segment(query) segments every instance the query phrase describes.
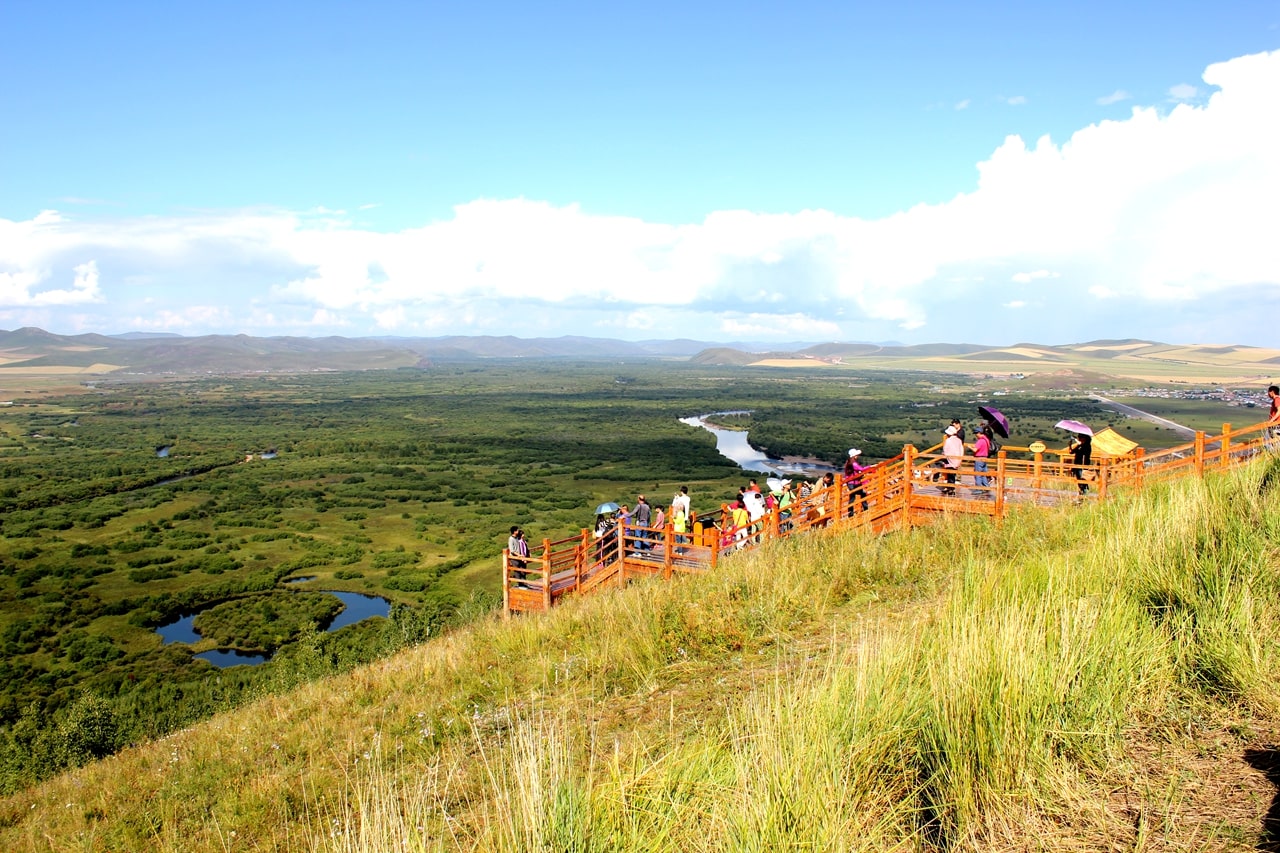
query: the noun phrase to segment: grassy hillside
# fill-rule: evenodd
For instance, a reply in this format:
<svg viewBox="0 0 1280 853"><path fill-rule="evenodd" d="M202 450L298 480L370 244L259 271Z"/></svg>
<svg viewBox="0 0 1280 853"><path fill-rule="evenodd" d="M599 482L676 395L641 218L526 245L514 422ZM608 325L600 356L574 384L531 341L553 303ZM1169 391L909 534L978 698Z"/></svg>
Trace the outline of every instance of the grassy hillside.
<svg viewBox="0 0 1280 853"><path fill-rule="evenodd" d="M1028 343L992 348L961 344L871 347L866 345L826 344L784 357L775 354L746 363L776 367L805 367L817 360L846 369L863 370L883 369L945 371L982 375L1024 375L1028 387L1059 388L1145 384L1226 384L1261 387L1271 384L1278 353L1275 349L1231 345L1217 346L1175 345L1133 340L1119 340L1056 346ZM718 364L733 364L731 353L721 351Z"/></svg>
<svg viewBox="0 0 1280 853"><path fill-rule="evenodd" d="M1246 850L1271 843L1280 676L1280 467L1260 465L1231 475L1179 483L1076 512L1029 511L1000 525L960 518L878 540L857 534L817 535L728 562L714 575L667 584L656 581L582 598L542 617L486 621L340 677L319 681L101 761L0 802L0 848L9 851L792 850Z"/></svg>

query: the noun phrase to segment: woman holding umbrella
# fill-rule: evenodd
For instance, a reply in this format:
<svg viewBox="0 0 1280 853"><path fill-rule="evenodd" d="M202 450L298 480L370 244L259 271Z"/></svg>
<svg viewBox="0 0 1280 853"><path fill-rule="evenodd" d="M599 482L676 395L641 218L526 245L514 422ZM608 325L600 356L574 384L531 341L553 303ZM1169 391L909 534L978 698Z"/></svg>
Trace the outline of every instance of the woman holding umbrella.
<svg viewBox="0 0 1280 853"><path fill-rule="evenodd" d="M1009 438L1010 430L1008 418L997 409L985 406L980 406L976 409L985 422L974 444L975 472L987 472L990 457L995 455L997 448L995 437L998 433L1004 440ZM979 487L990 487L991 477L983 473L975 473L975 485ZM979 490L977 496L988 499L992 497L990 490Z"/></svg>
<svg viewBox="0 0 1280 853"><path fill-rule="evenodd" d="M1071 471L1078 481L1078 490L1081 497L1088 492L1088 483L1084 477L1084 466L1091 465L1091 435L1087 433L1076 433L1068 444L1068 449L1073 455L1073 463L1076 467Z"/></svg>
<svg viewBox="0 0 1280 853"><path fill-rule="evenodd" d="M596 558L598 562L612 562L615 555L617 538L616 515L620 508L616 502L606 502L599 505L596 509L596 523L593 535L597 544Z"/></svg>

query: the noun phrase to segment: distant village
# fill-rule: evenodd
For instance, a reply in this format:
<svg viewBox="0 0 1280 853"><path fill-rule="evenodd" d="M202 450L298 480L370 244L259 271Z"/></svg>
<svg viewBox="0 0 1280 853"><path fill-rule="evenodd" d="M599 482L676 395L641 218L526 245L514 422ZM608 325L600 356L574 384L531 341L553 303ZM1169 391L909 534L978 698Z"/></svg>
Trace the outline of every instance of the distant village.
<svg viewBox="0 0 1280 853"><path fill-rule="evenodd" d="M1178 389L1145 387L1125 390L1117 390L1110 392L1110 396L1131 396L1186 400L1214 401L1229 405L1252 408L1259 407L1269 407L1270 402L1264 390L1232 390L1223 388L1207 389Z"/></svg>

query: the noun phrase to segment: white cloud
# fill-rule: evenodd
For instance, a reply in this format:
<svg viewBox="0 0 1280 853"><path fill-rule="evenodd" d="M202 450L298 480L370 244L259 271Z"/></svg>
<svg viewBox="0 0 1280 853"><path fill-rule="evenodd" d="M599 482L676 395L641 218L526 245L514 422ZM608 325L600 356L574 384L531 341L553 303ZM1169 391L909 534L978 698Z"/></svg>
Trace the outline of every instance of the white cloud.
<svg viewBox="0 0 1280 853"><path fill-rule="evenodd" d="M7 307L36 306L66 306L103 301L99 285L99 276L96 262L91 260L73 267L73 277L69 288L59 288L37 289L50 278L48 271L37 267L13 272L0 272L0 306Z"/></svg>
<svg viewBox="0 0 1280 853"><path fill-rule="evenodd" d="M1025 96L1020 95L1003 98L1007 104L1014 106L1019 106L1027 104L1028 100Z"/></svg>
<svg viewBox="0 0 1280 853"><path fill-rule="evenodd" d="M781 315L755 313L743 316L722 318L720 325L721 331L732 337L760 337L778 339L793 338L826 340L840 335L840 327L834 322L812 318L801 314Z"/></svg>
<svg viewBox="0 0 1280 853"><path fill-rule="evenodd" d="M1161 327L1184 334L1187 305L1223 311L1222 293L1273 292L1280 283L1280 251L1274 238L1275 199L1280 197L1280 125L1273 116L1280 93L1279 51L1209 66L1203 81L1216 90L1203 103L1134 107L1128 118L1086 126L1061 143L1010 136L981 164L973 191L876 220L851 218L820 210L765 214L725 209L687 225L656 223L523 198L474 200L457 206L449 218L396 232L376 232L347 221L343 212L319 208L303 214L261 210L171 218L80 220L47 210L27 221L0 220L0 309L38 310L50 326L71 322L109 332L131 328L207 332L383 334L507 333L530 337L615 328L656 336L884 339L906 333L927 341L972 334L1028 339L1096 338L1100 323L1143 323L1116 335L1161 338ZM1098 312L1021 312L1028 326L994 328L981 320L997 302L1023 308L1030 293L1000 293L995 282L1016 291L1050 278L1072 291L1141 308L1113 318ZM1257 306L1244 299L1238 308L1241 330L1252 327ZM1168 300L1181 301L1177 315L1164 313Z"/></svg>
<svg viewBox="0 0 1280 853"><path fill-rule="evenodd" d="M1011 277L1013 281L1020 283L1030 283L1034 281L1049 278L1059 278L1061 274L1045 270L1039 270L1032 272L1025 272L1015 274Z"/></svg>
<svg viewBox="0 0 1280 853"><path fill-rule="evenodd" d="M151 331L165 331L183 334L190 333L202 333L207 329L223 327L235 317L223 307L203 305L191 305L178 310L159 308L152 312L135 316L126 321L130 330Z"/></svg>
<svg viewBox="0 0 1280 853"><path fill-rule="evenodd" d="M1183 101L1190 100L1196 97L1199 91L1196 86L1188 84L1179 84L1172 87L1168 90L1168 94L1171 99L1177 101Z"/></svg>
<svg viewBox="0 0 1280 853"><path fill-rule="evenodd" d="M1126 100L1130 100L1132 97L1128 92L1118 89L1109 95L1098 98L1096 103L1103 106L1112 105Z"/></svg>
<svg viewBox="0 0 1280 853"><path fill-rule="evenodd" d="M971 105L971 100L966 98L958 102L954 105L954 109L958 111L966 109Z"/></svg>

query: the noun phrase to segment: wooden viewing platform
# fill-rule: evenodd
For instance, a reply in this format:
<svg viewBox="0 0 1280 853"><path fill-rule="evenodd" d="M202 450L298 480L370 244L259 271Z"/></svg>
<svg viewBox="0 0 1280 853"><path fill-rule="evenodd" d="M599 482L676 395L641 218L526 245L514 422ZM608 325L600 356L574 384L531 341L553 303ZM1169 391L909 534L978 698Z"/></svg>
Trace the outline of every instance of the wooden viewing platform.
<svg viewBox="0 0 1280 853"><path fill-rule="evenodd" d="M1034 452L1029 448L1005 446L988 461L990 486L980 488L974 484L976 457L962 456L954 492L937 477L943 457L938 444L922 452L907 444L900 455L864 470L862 489L867 493L850 503L848 490L837 475L835 484L793 502L788 511L772 510L752 527L746 539L735 539L728 507L698 517L689 533L676 534L669 523L663 530L630 527L598 540L585 528L579 535L556 541L546 539L530 554L523 569L513 566L507 549L502 554L504 613L547 610L566 595L581 594L610 584L620 585L635 577L661 575L665 580L682 573L714 571L719 561L777 539L823 531L863 529L875 534L911 528L943 513L964 513L1003 518L1012 504L1047 506L1105 500L1120 490L1140 489L1149 482L1225 469L1252 460L1266 449L1266 422L1235 431L1226 423L1217 437L1198 431L1192 442L1147 454L1140 447L1122 457L1097 459L1084 469L1089 491L1081 497L1069 454L1058 450Z"/></svg>

